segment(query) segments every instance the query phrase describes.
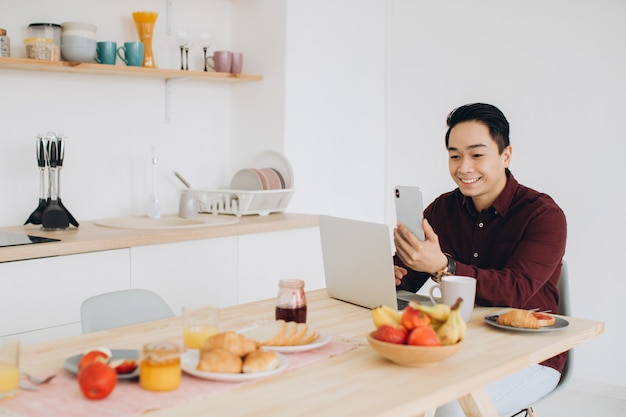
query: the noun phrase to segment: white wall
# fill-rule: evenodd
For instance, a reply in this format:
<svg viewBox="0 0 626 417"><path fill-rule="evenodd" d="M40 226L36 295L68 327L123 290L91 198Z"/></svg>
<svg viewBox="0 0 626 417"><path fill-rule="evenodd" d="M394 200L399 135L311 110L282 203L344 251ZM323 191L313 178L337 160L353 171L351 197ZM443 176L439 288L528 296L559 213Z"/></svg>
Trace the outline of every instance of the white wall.
<svg viewBox="0 0 626 417"><path fill-rule="evenodd" d="M513 152L512 170L519 182L550 194L566 212L568 223L567 258L570 269L574 316L606 321L606 334L577 348L574 379L614 384L623 387L626 362L620 360L625 328L616 308L621 305L626 284L619 273L625 227L623 212L626 196L618 182L625 136L621 129L626 91L626 51L624 47L626 3L617 0L587 1L476 1L450 0L443 2L404 0L320 0L288 3L287 64L286 153L296 167L298 192L289 208L295 211L309 211L394 223L390 189L395 184L415 184L423 187L427 202L455 186L448 174L444 145L445 117L455 106L481 100L501 107L511 123Z"/></svg>

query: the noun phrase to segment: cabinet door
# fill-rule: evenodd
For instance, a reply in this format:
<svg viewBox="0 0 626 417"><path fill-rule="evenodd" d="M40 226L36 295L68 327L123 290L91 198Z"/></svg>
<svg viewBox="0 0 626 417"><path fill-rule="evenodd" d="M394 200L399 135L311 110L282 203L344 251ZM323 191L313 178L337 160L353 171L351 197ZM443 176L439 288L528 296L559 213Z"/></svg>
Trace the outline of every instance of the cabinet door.
<svg viewBox="0 0 626 417"><path fill-rule="evenodd" d="M131 248L131 280L133 288L145 288L155 291L165 299L178 316L183 305L203 303L215 305L222 307L236 304L236 247L237 237L229 237L188 241Z"/></svg>
<svg viewBox="0 0 626 417"><path fill-rule="evenodd" d="M278 289L278 280L290 278L301 279L305 281L305 290L311 290L325 287L319 230L317 227L306 228L255 234L243 235L239 236L238 275L238 285L239 303L245 303L251 301L276 297Z"/></svg>
<svg viewBox="0 0 626 417"><path fill-rule="evenodd" d="M129 249L118 250L0 263L0 318L0 336L10 334L46 329L44 338L49 339L55 337L54 327L80 323L80 307L83 300L96 294L123 289L130 288ZM80 333L80 326L74 328Z"/></svg>

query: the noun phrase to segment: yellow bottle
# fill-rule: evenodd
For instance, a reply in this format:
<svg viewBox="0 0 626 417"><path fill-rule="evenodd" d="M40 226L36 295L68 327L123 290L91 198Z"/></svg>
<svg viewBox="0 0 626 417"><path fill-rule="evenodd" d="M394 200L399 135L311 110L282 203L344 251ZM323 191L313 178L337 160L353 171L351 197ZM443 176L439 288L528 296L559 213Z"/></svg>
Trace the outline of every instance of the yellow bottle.
<svg viewBox="0 0 626 417"><path fill-rule="evenodd" d="M151 343L144 345L140 371L140 386L145 389L153 391L170 391L178 388L181 381L182 373L180 363L180 351L179 346L173 343Z"/></svg>

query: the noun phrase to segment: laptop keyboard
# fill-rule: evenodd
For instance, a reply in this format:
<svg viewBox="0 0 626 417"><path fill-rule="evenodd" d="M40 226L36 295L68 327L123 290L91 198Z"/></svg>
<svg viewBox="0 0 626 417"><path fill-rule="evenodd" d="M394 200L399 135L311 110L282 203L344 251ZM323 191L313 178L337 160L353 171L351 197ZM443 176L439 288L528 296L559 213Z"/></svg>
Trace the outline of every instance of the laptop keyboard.
<svg viewBox="0 0 626 417"><path fill-rule="evenodd" d="M397 305L398 311L402 311L403 310L409 305L409 301L400 299L397 299Z"/></svg>

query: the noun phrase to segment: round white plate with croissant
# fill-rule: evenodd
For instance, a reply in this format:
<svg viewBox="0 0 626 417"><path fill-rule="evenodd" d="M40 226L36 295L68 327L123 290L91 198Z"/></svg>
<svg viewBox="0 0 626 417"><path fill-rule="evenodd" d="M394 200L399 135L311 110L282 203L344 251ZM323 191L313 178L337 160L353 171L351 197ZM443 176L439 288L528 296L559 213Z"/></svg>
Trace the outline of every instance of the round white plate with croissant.
<svg viewBox="0 0 626 417"><path fill-rule="evenodd" d="M181 367L184 372L200 378L228 382L236 382L259 378L279 373L287 367L288 361L284 356L278 353L264 350L258 343L234 331L225 331L212 336L203 341L199 349L186 351L181 356Z"/></svg>
<svg viewBox="0 0 626 417"><path fill-rule="evenodd" d="M266 350L284 353L293 353L306 351L316 349L325 345L331 341L331 336L327 333L323 331L310 328L306 323L286 322L283 320L268 321L240 331L240 333L255 341Z"/></svg>
<svg viewBox="0 0 626 417"><path fill-rule="evenodd" d="M199 378L210 380L225 382L240 382L270 376L281 372L288 366L288 362L284 355L277 353L278 365L276 368L266 371L262 371L246 373L235 373L213 372L199 371L197 367L200 360L200 350L190 350L185 352L181 356L181 367L184 372Z"/></svg>
<svg viewBox="0 0 626 417"><path fill-rule="evenodd" d="M561 317L544 313L540 313L518 309L512 309L505 312L489 315L485 317L485 322L490 325L499 328L509 330L527 332L547 332L559 330L569 326L569 322Z"/></svg>

